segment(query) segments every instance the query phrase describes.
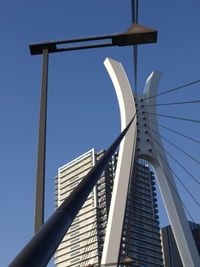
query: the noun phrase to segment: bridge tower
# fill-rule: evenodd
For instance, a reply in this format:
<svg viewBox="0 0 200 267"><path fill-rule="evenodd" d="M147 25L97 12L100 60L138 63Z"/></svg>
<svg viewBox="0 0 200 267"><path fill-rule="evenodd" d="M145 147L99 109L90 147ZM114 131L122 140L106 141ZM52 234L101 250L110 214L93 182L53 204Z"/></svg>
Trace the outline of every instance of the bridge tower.
<svg viewBox="0 0 200 267"><path fill-rule="evenodd" d="M152 72L146 82L143 94L136 97L132 91L127 76L120 62L107 58L104 63L112 81L115 89L120 109L121 123L121 127L123 130L136 113L136 118L120 146L117 165L114 185L107 227L102 257L101 266L106 266L110 263L114 263L118 262L123 226L130 176L133 169L135 159L140 158L147 160L153 166L165 207L173 232L184 267L196 267L200 266L200 260L183 207L168 161L163 148L160 136L158 136L156 141L152 136L154 131L159 132L155 116L149 120L149 113L156 113L156 97L158 85L161 76L161 72Z"/></svg>

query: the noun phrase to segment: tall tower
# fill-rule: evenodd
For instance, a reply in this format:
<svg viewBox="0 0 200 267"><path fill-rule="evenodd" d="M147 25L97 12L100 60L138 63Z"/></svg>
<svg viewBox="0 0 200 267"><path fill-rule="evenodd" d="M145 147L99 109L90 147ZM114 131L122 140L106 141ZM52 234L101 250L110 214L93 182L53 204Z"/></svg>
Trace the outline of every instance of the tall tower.
<svg viewBox="0 0 200 267"><path fill-rule="evenodd" d="M155 178L153 173L150 168L149 164L145 160L139 159L134 163L134 167L135 166L131 177L129 185L124 218L120 249L119 262L123 262L124 257L129 257L135 260L133 264L127 266L145 266L152 267L154 266L159 267L163 266L163 265L160 236L159 219L157 205L156 191L155 184Z"/></svg>
<svg viewBox="0 0 200 267"><path fill-rule="evenodd" d="M113 173L112 162L110 162L99 179L98 183L90 194L79 213L76 217L64 238L59 246L55 255L55 265L64 267L71 266L86 266L90 264L99 264L100 262L102 252L103 240L107 219L108 219L109 205L111 197L113 181ZM92 149L70 162L59 168L58 175L55 179L56 187L56 206L59 206L63 201L72 191L95 164L103 154L105 151L94 152L96 150Z"/></svg>
<svg viewBox="0 0 200 267"><path fill-rule="evenodd" d="M145 160L137 160L136 167L132 174L132 177L130 181L123 227L119 256L119 262L123 262L125 257L135 258L135 263L129 266L152 266L163 267L162 258L158 217L157 212L157 202L155 188L154 176ZM96 186L89 196L58 248L55 257L55 265L65 267L70 266L85 267L91 265L99 265L101 261L107 224L112 194L113 185L118 157L118 153L116 153L101 176ZM96 152L92 149L70 162L59 168L56 180L56 206L61 204L64 199L68 196L73 189L82 179L92 167L99 158L103 155L104 151Z"/></svg>
<svg viewBox="0 0 200 267"><path fill-rule="evenodd" d="M160 190L176 242L182 261L185 267L196 267L200 266L200 259L198 253L183 207L182 202L179 196L171 169L164 151L157 124L156 117L149 119L149 114L156 114L156 101L157 89L161 73L157 72L153 72L147 80L143 94L135 98L130 86L129 82L121 63L111 59L106 59L104 63L109 73L115 89L119 103L121 119L121 129L125 128L128 123L135 114L137 117L120 145L119 154L112 197L102 258L101 264L106 266L110 262L116 262L118 258L123 230L123 224L130 179L131 177L130 172L134 170L136 159L141 158L146 160L151 163L154 169ZM153 137L153 131L158 133L156 140Z"/></svg>

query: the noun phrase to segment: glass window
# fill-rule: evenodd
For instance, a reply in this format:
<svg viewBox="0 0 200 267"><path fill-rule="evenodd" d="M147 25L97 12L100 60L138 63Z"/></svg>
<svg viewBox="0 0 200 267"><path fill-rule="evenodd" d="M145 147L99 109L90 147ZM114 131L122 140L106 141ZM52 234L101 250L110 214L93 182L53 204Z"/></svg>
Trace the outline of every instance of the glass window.
<svg viewBox="0 0 200 267"><path fill-rule="evenodd" d="M79 245L81 244L78 244L73 246L69 249L72 250L73 250L81 246Z"/></svg>
<svg viewBox="0 0 200 267"><path fill-rule="evenodd" d="M70 234L70 237L74 236L80 233L78 232L80 231L75 231L77 232L72 232L74 233Z"/></svg>
<svg viewBox="0 0 200 267"><path fill-rule="evenodd" d="M81 258L76 258L72 260L71 259L70 263L74 263L81 260L79 259Z"/></svg>
<svg viewBox="0 0 200 267"><path fill-rule="evenodd" d="M79 238L74 238L76 239L72 239L70 242L70 243L74 243L79 240L81 239Z"/></svg>
<svg viewBox="0 0 200 267"><path fill-rule="evenodd" d="M74 256L80 254L80 251L76 251L72 253L71 252L70 256Z"/></svg>

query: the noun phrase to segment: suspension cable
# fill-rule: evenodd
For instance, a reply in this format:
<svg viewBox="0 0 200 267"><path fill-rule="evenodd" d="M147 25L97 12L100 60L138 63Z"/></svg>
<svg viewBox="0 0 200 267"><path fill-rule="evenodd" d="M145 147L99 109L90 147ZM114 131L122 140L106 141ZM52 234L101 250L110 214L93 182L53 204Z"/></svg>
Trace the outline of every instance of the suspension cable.
<svg viewBox="0 0 200 267"><path fill-rule="evenodd" d="M190 191L181 180L178 176L170 166L169 164L162 156L155 148L155 145L154 147L151 141L151 143L155 150L159 155L163 161L164 163L165 161L165 163L170 170L176 177L179 181L180 183L184 185L184 187L186 187L186 189L196 203L200 208L200 203L198 202L194 196ZM156 143L160 145L167 154L168 154L168 152L165 148L164 150L163 146L156 140ZM155 139L152 137L154 140L155 142Z"/></svg>
<svg viewBox="0 0 200 267"><path fill-rule="evenodd" d="M173 170L170 166L168 162L164 159L163 158L158 151L156 151L165 163L170 170L175 176L185 189L191 197L200 208L200 203L199 203L191 192L186 186L183 182Z"/></svg>
<svg viewBox="0 0 200 267"><path fill-rule="evenodd" d="M172 89L159 93L155 95L153 95L149 97L142 99L145 100L155 97L163 95L171 92L174 91L181 89L186 87L200 82L200 80L196 80L196 81L191 82L178 87L176 87Z"/></svg>
<svg viewBox="0 0 200 267"><path fill-rule="evenodd" d="M167 127L159 123L152 120L147 119L149 120L147 121L151 121L149 122L156 124L161 127L171 132L176 133L176 134L184 137L189 140L193 141L199 144L200 144L200 141L193 138L189 136L183 134L177 131Z"/></svg>
<svg viewBox="0 0 200 267"><path fill-rule="evenodd" d="M200 161L199 161L188 153L182 149L178 146L176 145L168 139L162 135L161 135L156 131L152 128L150 126L149 129L155 133L155 134L159 136L164 140L173 146L187 156L198 164L200 165Z"/></svg>
<svg viewBox="0 0 200 267"><path fill-rule="evenodd" d="M186 211L193 222L194 222L194 220L191 214L184 204L178 192L177 191L177 190L168 177L165 172L162 166L160 166L160 167L165 175L166 178L171 187L177 196L181 203L183 207ZM178 178L178 177L171 168L168 162L165 161L160 154L155 148L154 144L151 141L152 146L156 152L160 156L167 166L177 178ZM190 192L192 196L193 199L193 196L191 192ZM197 202L198 204L196 205L200 204ZM196 198L195 201L196 202Z"/></svg>
<svg viewBox="0 0 200 267"><path fill-rule="evenodd" d="M153 104L145 104L142 106L159 106L174 105L187 104L191 104L200 103L200 100L192 100L194 101L189 101L177 102L167 103Z"/></svg>
<svg viewBox="0 0 200 267"><path fill-rule="evenodd" d="M170 118L180 120L188 121L196 123L200 123L200 120L195 120L186 118L173 116L162 114L148 112L144 112L144 114L148 114L158 116Z"/></svg>
<svg viewBox="0 0 200 267"><path fill-rule="evenodd" d="M182 169L198 184L199 186L200 184L200 183L197 178L194 177L182 164L178 161L177 160L175 157L164 148L163 147L153 136L151 136L154 141L160 146L163 148L167 155L168 154Z"/></svg>

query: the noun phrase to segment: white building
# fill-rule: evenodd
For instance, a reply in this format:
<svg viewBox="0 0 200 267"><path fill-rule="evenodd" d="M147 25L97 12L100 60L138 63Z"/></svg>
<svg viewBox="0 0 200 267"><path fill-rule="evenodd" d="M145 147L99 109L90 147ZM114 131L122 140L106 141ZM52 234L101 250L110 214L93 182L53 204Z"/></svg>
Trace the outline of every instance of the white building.
<svg viewBox="0 0 200 267"><path fill-rule="evenodd" d="M121 240L121 248L119 252L119 260L123 261L124 257L127 256L135 259L137 263L128 266L144 266L148 267L163 266L160 241L159 226L156 206L156 202L154 182L154 178L148 166L145 162L140 160L137 164L136 170L130 182L124 219L123 232ZM55 257L55 262L56 266L61 267L74 266L79 267L84 266L84 267L95 264L100 264L101 260L107 221L108 217L117 158L117 153L109 163L98 182L75 219L57 250ZM65 198L71 193L73 189L82 179L88 172L102 154L103 150L97 153L93 149L59 168L56 180L56 197L57 195L56 205L60 205Z"/></svg>

